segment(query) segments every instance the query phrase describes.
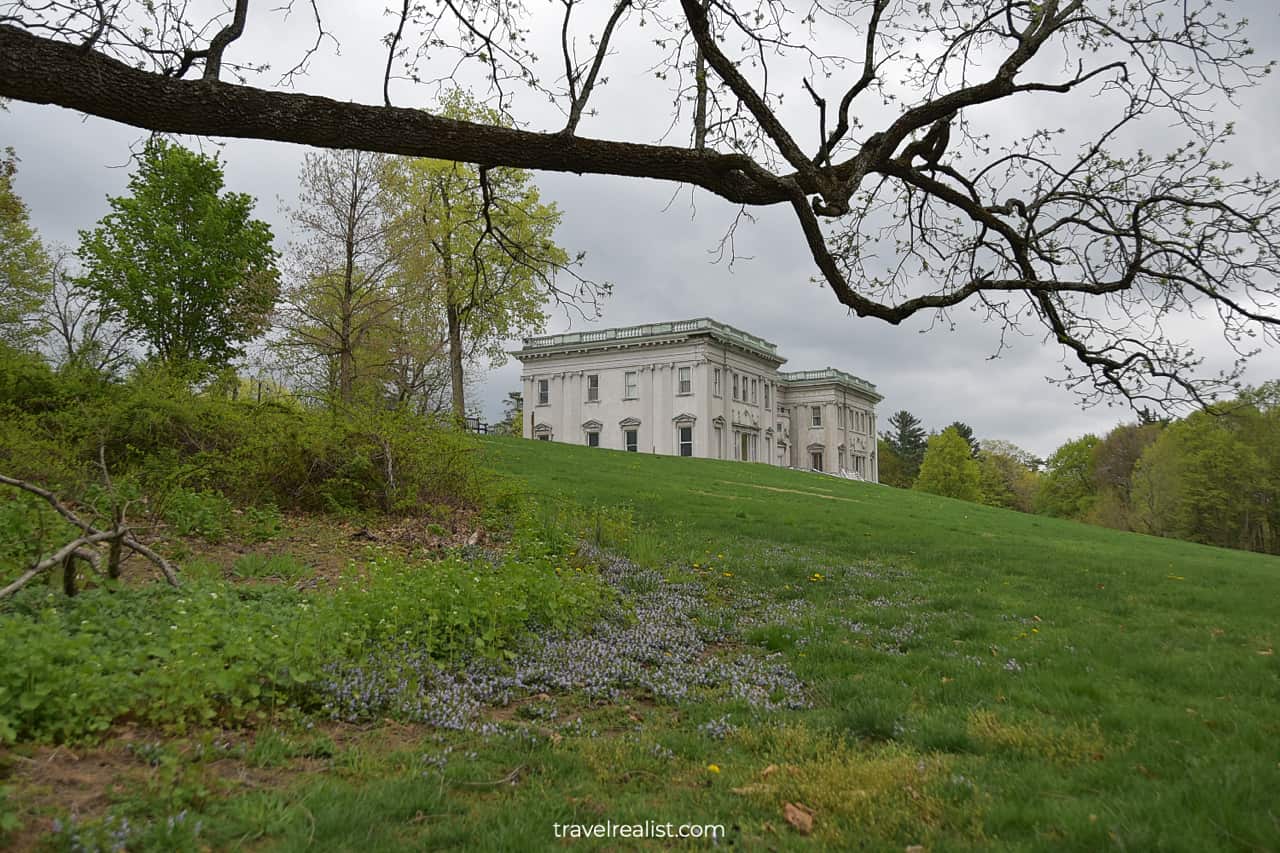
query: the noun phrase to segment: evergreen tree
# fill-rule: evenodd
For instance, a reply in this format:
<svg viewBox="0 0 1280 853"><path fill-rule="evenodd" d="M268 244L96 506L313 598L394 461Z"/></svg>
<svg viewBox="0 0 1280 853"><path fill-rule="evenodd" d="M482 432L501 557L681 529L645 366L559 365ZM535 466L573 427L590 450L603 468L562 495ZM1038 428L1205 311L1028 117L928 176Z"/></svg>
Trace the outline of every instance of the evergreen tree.
<svg viewBox="0 0 1280 853"><path fill-rule="evenodd" d="M971 451L971 455L976 459L978 456L980 447L978 441L975 437L972 427L963 422L957 420L952 423L949 428L953 429L969 444Z"/></svg>
<svg viewBox="0 0 1280 853"><path fill-rule="evenodd" d="M919 419L906 410L900 410L889 417L888 424L892 429L882 435L902 462L903 485L908 486L915 480L924 458L927 444L927 436Z"/></svg>

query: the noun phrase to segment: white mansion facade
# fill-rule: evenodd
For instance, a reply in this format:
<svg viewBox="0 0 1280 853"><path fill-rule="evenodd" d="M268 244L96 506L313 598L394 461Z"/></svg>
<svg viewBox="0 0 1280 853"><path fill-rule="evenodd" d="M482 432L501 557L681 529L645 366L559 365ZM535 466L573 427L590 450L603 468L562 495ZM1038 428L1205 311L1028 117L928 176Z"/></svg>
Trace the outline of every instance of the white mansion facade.
<svg viewBox="0 0 1280 853"><path fill-rule="evenodd" d="M523 364L523 434L526 438L588 445L619 450L759 462L786 467L816 469L878 482L875 406L882 398L871 383L837 369L795 372L778 371L785 360L770 342L714 320L700 319L527 338L515 355Z"/></svg>

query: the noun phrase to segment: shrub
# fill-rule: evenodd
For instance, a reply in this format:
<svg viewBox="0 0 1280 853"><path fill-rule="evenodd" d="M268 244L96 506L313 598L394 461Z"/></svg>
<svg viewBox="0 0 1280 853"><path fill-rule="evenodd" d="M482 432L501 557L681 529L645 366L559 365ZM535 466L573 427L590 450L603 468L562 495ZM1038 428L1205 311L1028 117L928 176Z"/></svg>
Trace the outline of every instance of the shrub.
<svg viewBox="0 0 1280 853"><path fill-rule="evenodd" d="M292 583L310 575L313 571L310 567L289 555L267 555L250 553L243 555L236 560L232 568L233 573L238 577L244 579L256 579L273 578Z"/></svg>
<svg viewBox="0 0 1280 853"><path fill-rule="evenodd" d="M224 540L232 517L231 503L222 495L210 492L196 492L178 488L165 497L163 508L163 516L180 536L196 535L210 542L216 543Z"/></svg>

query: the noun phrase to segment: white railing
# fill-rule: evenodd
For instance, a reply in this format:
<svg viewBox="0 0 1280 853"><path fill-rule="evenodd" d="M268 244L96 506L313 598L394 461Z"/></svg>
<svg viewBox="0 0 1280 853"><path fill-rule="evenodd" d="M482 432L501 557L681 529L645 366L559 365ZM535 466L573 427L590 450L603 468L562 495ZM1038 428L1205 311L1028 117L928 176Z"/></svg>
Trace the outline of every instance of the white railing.
<svg viewBox="0 0 1280 853"><path fill-rule="evenodd" d="M776 354L776 346L762 338L707 318L700 318L691 320L657 323L611 329L523 338L524 349L552 348L605 341L641 338L700 331L715 332L723 337L772 354Z"/></svg>
<svg viewBox="0 0 1280 853"><path fill-rule="evenodd" d="M854 386L875 392L876 387L873 383L848 373L832 368L828 368L820 370L815 370L788 372L779 372L778 377L781 382L834 381L844 381Z"/></svg>

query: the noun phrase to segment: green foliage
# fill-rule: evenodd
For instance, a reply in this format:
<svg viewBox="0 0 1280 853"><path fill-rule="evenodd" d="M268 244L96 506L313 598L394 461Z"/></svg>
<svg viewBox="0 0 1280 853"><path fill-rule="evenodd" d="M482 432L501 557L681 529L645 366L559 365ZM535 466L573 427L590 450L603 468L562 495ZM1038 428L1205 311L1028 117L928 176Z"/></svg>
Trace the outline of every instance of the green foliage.
<svg viewBox="0 0 1280 853"><path fill-rule="evenodd" d="M506 361L505 340L542 329L546 322L545 301L549 290L568 298L590 297L588 284L581 282L572 295L553 288L556 274L576 261L552 240L562 215L554 203L544 203L530 172L516 168L488 168L444 160L400 158L389 163L383 188L395 213L389 233L397 263L396 284L409 300L431 306L435 328L444 332L449 347L454 417L465 415L462 372L465 359L486 358L494 367ZM453 119L503 124L503 116L458 89L444 95L437 114Z"/></svg>
<svg viewBox="0 0 1280 853"><path fill-rule="evenodd" d="M920 471L913 488L920 491L975 502L981 498L980 473L978 463L973 459L968 441L953 427L949 427L941 433L930 437Z"/></svg>
<svg viewBox="0 0 1280 853"><path fill-rule="evenodd" d="M1075 519L1083 519L1095 502L1097 493L1094 478L1094 449L1099 443L1099 438L1090 434L1078 439L1067 442L1056 450L1046 462L1046 470L1040 481L1040 487L1036 499L1036 511L1042 514Z"/></svg>
<svg viewBox="0 0 1280 853"><path fill-rule="evenodd" d="M74 598L24 589L0 617L0 643L7 651L0 659L0 724L8 723L22 740L74 740L97 736L126 713L146 724L177 726L225 717L232 720L269 705L311 677L324 650L321 634L308 619L310 605L301 595L279 587L244 588L222 583L190 583L179 593L158 586L114 591L91 589Z"/></svg>
<svg viewBox="0 0 1280 853"><path fill-rule="evenodd" d="M972 427L965 423L960 421L954 421L949 428L953 429L970 445L972 457L977 458L980 448L980 444L974 434Z"/></svg>
<svg viewBox="0 0 1280 853"><path fill-rule="evenodd" d="M225 540L232 516L231 502L220 494L204 491L193 491L177 488L165 497L162 512L164 518L179 536L198 536L213 544Z"/></svg>
<svg viewBox="0 0 1280 853"><path fill-rule="evenodd" d="M143 724L177 728L213 722L233 724L277 708L312 709L320 702L313 685L325 666L365 661L370 654L394 656L405 645L442 659L505 656L535 628L558 631L583 628L598 616L611 594L591 569L570 559L561 533L553 543L540 537L541 525L527 514L519 523L511 551L496 564L453 556L431 563L384 555L349 569L335 593L304 594L280 585L237 585L216 579L214 571L201 571L203 579L188 577L180 592L161 586L87 590L73 599L29 587L2 605L0 621L0 739L72 741L97 738L116 720L127 715ZM243 556L232 569L237 576L295 581L311 571L292 557Z"/></svg>
<svg viewBox="0 0 1280 853"><path fill-rule="evenodd" d="M416 513L425 505L474 505L487 487L476 460L474 438L402 409L354 406L333 411L305 408L291 401L272 398L259 403L191 390L184 380L155 367L140 370L125 383L85 383L58 375L21 357L8 358L0 351L0 463L9 474L34 480L70 498L85 498L100 480L99 448L118 487L131 478L179 533L219 540L232 531L254 541L269 539L280 531L280 509ZM249 507L239 519L233 516L229 502Z"/></svg>
<svg viewBox="0 0 1280 853"><path fill-rule="evenodd" d="M925 455L927 444L927 437L919 419L906 410L900 410L892 415L887 421L892 430L883 436L902 463L902 480L905 487L914 481L919 472Z"/></svg>
<svg viewBox="0 0 1280 853"><path fill-rule="evenodd" d="M1007 442L984 442L978 457L982 497L981 502L985 504L1025 512L1033 511L1038 484L1037 474L1029 468L1026 461L1029 455Z"/></svg>
<svg viewBox="0 0 1280 853"><path fill-rule="evenodd" d="M525 539L513 553L492 566L452 557L436 563L416 564L399 557L379 556L365 566L353 566L333 595L316 603L318 622L330 626L333 640L355 648L393 653L403 645L445 660L477 654L498 657L509 654L532 625L557 631L585 627L600 611L607 598L607 589L589 569L573 564L565 554L534 536Z"/></svg>
<svg viewBox="0 0 1280 853"><path fill-rule="evenodd" d="M878 474L880 483L900 488L911 488L911 479L908 475L907 465L891 443L883 438L879 438L877 442L878 462Z"/></svg>
<svg viewBox="0 0 1280 853"><path fill-rule="evenodd" d="M1240 418L1220 418L1201 412L1170 426L1145 450L1134 469L1134 502L1138 508L1135 521L1149 532L1229 547L1269 550L1273 534L1268 510L1276 499L1274 472L1267 469L1259 452L1240 436Z"/></svg>
<svg viewBox="0 0 1280 853"><path fill-rule="evenodd" d="M51 264L37 233L30 225L28 208L15 191L13 184L17 169L17 158L12 148L0 150L0 344L21 344L29 341L35 330L31 317L39 308L51 285Z"/></svg>
<svg viewBox="0 0 1280 853"><path fill-rule="evenodd" d="M261 579L268 578L277 579L287 583L294 583L312 574L312 568L291 555L284 554L272 555L250 553L239 556L232 566L233 575L242 579Z"/></svg>
<svg viewBox="0 0 1280 853"><path fill-rule="evenodd" d="M259 507L251 506L244 509L242 513L241 520L237 527L242 538L251 543L259 543L268 541L277 537L283 530L283 519L277 506L273 502Z"/></svg>
<svg viewBox="0 0 1280 853"><path fill-rule="evenodd" d="M51 549L62 545L74 538L77 531L52 509L48 503L33 495L0 484L0 585L19 570L25 569L38 562Z"/></svg>
<svg viewBox="0 0 1280 853"><path fill-rule="evenodd" d="M243 353L243 345L262 331L279 289L271 231L266 223L251 218L254 199L246 194L224 193L222 167L217 160L158 139L149 141L129 182L130 196L107 199L112 210L92 232L82 232L79 256L86 270L81 284L109 311L117 313L146 343L153 354L167 364L189 370L201 365L219 367Z"/></svg>

